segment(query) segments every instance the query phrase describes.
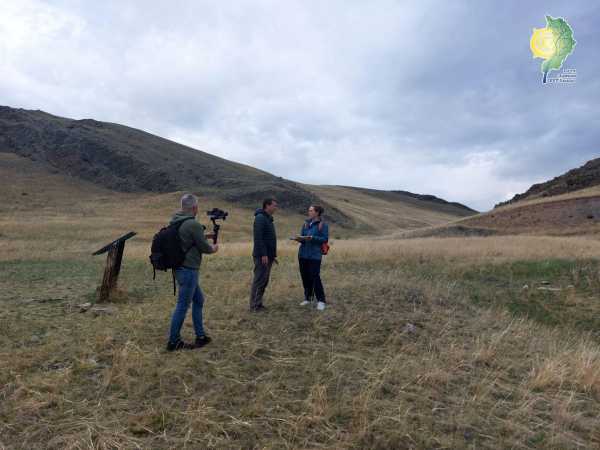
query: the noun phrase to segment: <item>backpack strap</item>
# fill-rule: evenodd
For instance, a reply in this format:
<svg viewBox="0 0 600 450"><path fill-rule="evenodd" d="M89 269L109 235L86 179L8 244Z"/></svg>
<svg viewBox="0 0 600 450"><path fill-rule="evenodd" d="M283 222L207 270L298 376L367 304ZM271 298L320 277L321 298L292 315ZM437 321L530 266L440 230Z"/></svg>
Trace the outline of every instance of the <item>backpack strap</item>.
<svg viewBox="0 0 600 450"><path fill-rule="evenodd" d="M182 220L174 224L167 225L169 226L167 227L173 227L177 229L178 230L184 222L188 221L189 220L194 219L194 217L187 217Z"/></svg>
<svg viewBox="0 0 600 450"><path fill-rule="evenodd" d="M175 269L172 269L172 275L173 285L174 297L176 294L176 282Z"/></svg>
<svg viewBox="0 0 600 450"><path fill-rule="evenodd" d="M170 226L176 227L177 231L179 231L179 229L182 225L185 222L189 220L194 219L194 217L187 217L179 222ZM194 246L193 242L188 249L184 251L184 254L187 255L187 254ZM202 225L201 225L203 229L205 229L207 228ZM175 279L174 277L174 281L175 283Z"/></svg>

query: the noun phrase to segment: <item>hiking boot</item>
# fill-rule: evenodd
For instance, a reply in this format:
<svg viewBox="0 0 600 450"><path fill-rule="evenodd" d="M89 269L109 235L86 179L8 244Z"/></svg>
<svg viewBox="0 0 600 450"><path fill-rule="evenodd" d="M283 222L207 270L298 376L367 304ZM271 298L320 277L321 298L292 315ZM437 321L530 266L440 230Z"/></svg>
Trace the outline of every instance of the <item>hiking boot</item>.
<svg viewBox="0 0 600 450"><path fill-rule="evenodd" d="M318 302L317 304L317 308L320 312L321 311L325 310L326 306L326 303L324 302Z"/></svg>
<svg viewBox="0 0 600 450"><path fill-rule="evenodd" d="M188 350L193 349L195 348L193 344L190 344L185 342L181 340L178 341L174 343L168 342L166 350L170 352L182 350Z"/></svg>
<svg viewBox="0 0 600 450"><path fill-rule="evenodd" d="M198 337L199 336L196 337L194 345L194 348L200 348L206 345L211 342L212 339L208 336L206 335L205 335Z"/></svg>

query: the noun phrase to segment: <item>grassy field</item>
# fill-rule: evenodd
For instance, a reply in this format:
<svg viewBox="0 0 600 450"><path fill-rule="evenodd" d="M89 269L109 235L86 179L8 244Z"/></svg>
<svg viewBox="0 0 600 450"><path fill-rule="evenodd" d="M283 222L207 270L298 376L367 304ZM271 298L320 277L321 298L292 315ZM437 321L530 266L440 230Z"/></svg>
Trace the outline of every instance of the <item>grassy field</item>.
<svg viewBox="0 0 600 450"><path fill-rule="evenodd" d="M597 448L600 444L600 334L600 269L597 262L600 241L582 238L510 237L396 240L337 240L324 265L323 275L331 306L323 313L297 306L302 297L293 244L281 242L281 262L275 269L266 301L271 311L261 316L246 312L251 266L248 243L224 243L222 253L206 258L201 283L206 295L205 322L214 342L202 350L173 354L163 351L169 319L174 303L168 274L153 282L147 260L147 241L134 238L127 247L118 298L107 312L81 312L77 305L94 299L104 259L89 256L92 239L101 243L109 237L86 235L86 220L57 218L55 241L49 224L25 224L20 247L4 240L0 276L0 448L111 449L115 448L324 449L480 448ZM88 244L85 249L67 243L74 236ZM193 335L189 319L183 333ZM17 233L4 223L3 233Z"/></svg>
<svg viewBox="0 0 600 450"><path fill-rule="evenodd" d="M510 448L588 449L600 447L600 239L591 237L514 236L402 239L381 236L370 238L334 229L332 250L324 263L323 278L331 307L322 313L298 306L302 298L294 245L283 238L298 228L298 216L279 215L280 255L266 299L268 314L252 315L247 310L252 265L248 240L252 212L231 207L232 217L224 225L222 252L205 258L200 279L206 297L205 325L214 342L200 350L171 354L164 350L170 315L174 306L169 274L160 273L155 282L147 260L150 237L174 209L178 195L148 196L117 194L90 187L82 190L81 183L41 184L33 171L23 185L1 185L0 235L0 449L365 449L487 449ZM127 243L118 296L102 310L81 312L80 304L95 301L105 257L91 257L91 252L130 228L140 233ZM182 333L190 339L193 333L189 316Z"/></svg>

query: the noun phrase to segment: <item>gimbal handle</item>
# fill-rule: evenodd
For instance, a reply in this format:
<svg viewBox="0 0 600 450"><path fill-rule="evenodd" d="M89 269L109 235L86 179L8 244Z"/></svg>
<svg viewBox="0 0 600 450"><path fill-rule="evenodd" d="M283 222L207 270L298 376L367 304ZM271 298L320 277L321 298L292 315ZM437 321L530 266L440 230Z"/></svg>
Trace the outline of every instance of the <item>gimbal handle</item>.
<svg viewBox="0 0 600 450"><path fill-rule="evenodd" d="M217 224L215 219L211 219L211 220L213 224L213 244L217 244L219 229L220 231L220 224Z"/></svg>

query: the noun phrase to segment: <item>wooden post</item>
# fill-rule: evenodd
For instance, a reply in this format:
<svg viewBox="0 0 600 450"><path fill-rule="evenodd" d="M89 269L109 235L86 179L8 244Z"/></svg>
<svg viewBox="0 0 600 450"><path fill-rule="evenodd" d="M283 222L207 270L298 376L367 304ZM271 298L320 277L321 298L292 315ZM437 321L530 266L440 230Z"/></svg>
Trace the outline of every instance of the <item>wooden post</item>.
<svg viewBox="0 0 600 450"><path fill-rule="evenodd" d="M99 303L108 301L112 292L116 286L121 267L125 244L126 240L136 235L136 232L130 232L97 251L92 254L95 255L99 255L108 252L103 278L102 284L100 288L98 301Z"/></svg>

